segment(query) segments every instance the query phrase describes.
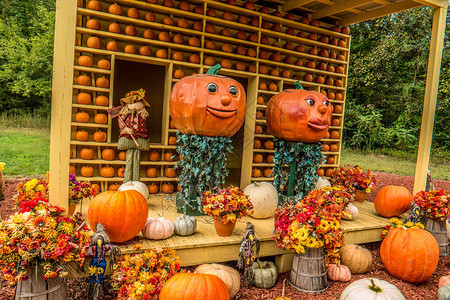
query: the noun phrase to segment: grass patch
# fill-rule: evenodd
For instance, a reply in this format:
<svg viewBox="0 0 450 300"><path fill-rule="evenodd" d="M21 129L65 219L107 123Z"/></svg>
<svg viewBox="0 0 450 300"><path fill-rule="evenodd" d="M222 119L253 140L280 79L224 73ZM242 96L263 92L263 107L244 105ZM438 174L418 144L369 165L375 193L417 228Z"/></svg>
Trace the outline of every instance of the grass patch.
<svg viewBox="0 0 450 300"><path fill-rule="evenodd" d="M369 169L373 171L392 173L402 175L415 176L416 159L417 159L416 155L411 153L385 150L378 152L370 152L352 149L343 149L340 163L344 165L358 165L364 169ZM435 159L432 158L430 166L431 174L433 179L450 180L450 162L440 157Z"/></svg>
<svg viewBox="0 0 450 300"><path fill-rule="evenodd" d="M5 112L0 113L0 128L4 127L5 128L34 128L38 129L45 128L47 129L50 128L50 118L48 117L42 116L42 114L36 113L25 113L17 114Z"/></svg>
<svg viewBox="0 0 450 300"><path fill-rule="evenodd" d="M36 176L44 174L49 170L49 157L50 135L49 129L25 128L0 128L0 161L6 163L4 174L10 176L18 175L25 176Z"/></svg>

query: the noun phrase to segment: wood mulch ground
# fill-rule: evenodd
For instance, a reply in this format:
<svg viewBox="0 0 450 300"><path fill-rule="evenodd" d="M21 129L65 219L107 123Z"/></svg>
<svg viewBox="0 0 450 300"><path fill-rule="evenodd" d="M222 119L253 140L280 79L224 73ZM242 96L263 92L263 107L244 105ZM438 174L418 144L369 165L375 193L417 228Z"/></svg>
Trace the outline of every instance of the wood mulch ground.
<svg viewBox="0 0 450 300"><path fill-rule="evenodd" d="M286 296L294 300L305 299L305 300L314 299L338 299L343 289L352 282L365 277L373 277L389 281L398 287L407 300L428 300L437 299L438 281L441 276L450 274L450 266L449 257L443 257L439 259L439 263L435 272L425 283L419 284L409 284L393 277L388 274L381 261L379 253L380 242L363 245L371 251L374 261L368 273L361 275L352 275L351 281L346 283L330 282L329 290L319 295L309 295L298 291L286 283ZM279 274L277 284L271 289L260 289L255 287L241 288L235 299L246 299L250 300L265 299L274 299L281 295L282 286L283 280L289 277L289 272ZM412 193L413 187L414 177L408 176L376 172L377 177L379 181L377 189L368 196L368 201L373 201L380 188L389 185L401 185L407 187ZM15 193L15 188L18 183L27 179L20 180L6 180L6 200L0 203L0 212L2 217L6 218L10 215L15 212L14 205L12 198ZM68 299L86 299L85 294L87 287L87 282L84 278L83 279L68 280ZM14 299L14 290L5 284L0 291L0 300L7 300ZM450 181L445 181L433 180L436 189L443 189L450 194ZM104 299L115 299L114 293L106 282ZM235 266L235 262L231 262L227 265Z"/></svg>

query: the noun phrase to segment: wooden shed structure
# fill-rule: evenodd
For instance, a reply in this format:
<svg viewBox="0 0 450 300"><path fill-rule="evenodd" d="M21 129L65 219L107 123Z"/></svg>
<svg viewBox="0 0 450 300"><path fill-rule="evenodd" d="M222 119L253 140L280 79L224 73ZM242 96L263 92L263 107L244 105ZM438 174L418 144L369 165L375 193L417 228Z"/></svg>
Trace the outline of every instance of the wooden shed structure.
<svg viewBox="0 0 450 300"><path fill-rule="evenodd" d="M265 132L265 110L267 102L273 94L292 87L298 79L305 88L322 92L328 95L334 108L330 135L323 140L327 162L322 168L325 176L339 166L351 36L337 31L336 26L343 26L372 19L425 5L434 8L434 13L422 123L419 144L414 192L425 188L430 152L442 54L448 0L271 0L254 2L255 10L245 8L242 1L186 0L99 0L100 7L89 6L89 0L57 0L53 84L50 159L50 202L63 207L68 207L68 188L69 168L81 179L89 179L105 190L112 185L121 183L120 171L125 164L117 150L118 125L106 113L106 109L119 105L120 98L132 89L145 88L152 107L148 121L151 145L141 161L141 181L161 189L164 184L176 185L177 178L165 176L166 170L176 163L168 158L175 153L174 137L177 131L170 124L169 101L171 88L179 79L179 69L186 75L193 73L205 73L214 63L223 63L222 74L232 77L242 83L247 92L245 124L233 138L235 152L229 158L230 182L243 187L254 181L269 181L274 149L265 149L264 142L274 138ZM385 223L370 216L376 226L360 236L353 237L355 242L375 241ZM268 248L262 248L265 255L283 254L270 245L270 229L267 233ZM92 65L79 65L79 56L89 56L94 60ZM101 153L106 149L115 149L115 159L105 159ZM115 176L102 176L102 168L112 165ZM99 60L110 61L110 68L98 67ZM83 159L81 151L88 148L92 159ZM147 176L147 169L156 169L157 176ZM108 9L113 3L119 5L122 11ZM84 138L77 138L77 131L83 133ZM316 21L308 24L303 17ZM371 208L366 207L367 214L372 215ZM83 118L76 117L82 112Z"/></svg>

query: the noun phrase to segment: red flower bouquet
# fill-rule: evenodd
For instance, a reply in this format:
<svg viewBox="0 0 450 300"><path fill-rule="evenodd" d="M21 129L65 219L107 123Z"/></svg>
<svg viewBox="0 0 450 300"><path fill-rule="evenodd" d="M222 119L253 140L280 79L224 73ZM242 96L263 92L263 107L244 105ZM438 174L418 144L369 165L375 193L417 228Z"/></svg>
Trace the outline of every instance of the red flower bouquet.
<svg viewBox="0 0 450 300"><path fill-rule="evenodd" d="M449 195L443 190L435 190L430 192L422 191L418 192L414 197L414 202L420 209L422 215L429 218L440 221L444 221L449 219L449 215L450 199Z"/></svg>
<svg viewBox="0 0 450 300"><path fill-rule="evenodd" d="M369 193L375 188L377 181L374 174L369 170L366 172L361 168L358 165L354 166L347 165L345 167L341 165L334 172L331 177L330 181L333 186L342 186L348 189L349 193L353 193L357 190L362 191Z"/></svg>

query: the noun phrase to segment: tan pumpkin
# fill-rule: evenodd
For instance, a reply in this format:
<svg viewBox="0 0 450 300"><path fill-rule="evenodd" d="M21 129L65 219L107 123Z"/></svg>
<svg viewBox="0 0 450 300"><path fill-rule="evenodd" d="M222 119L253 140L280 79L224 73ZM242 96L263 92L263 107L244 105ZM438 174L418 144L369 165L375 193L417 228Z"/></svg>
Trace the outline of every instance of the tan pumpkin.
<svg viewBox="0 0 450 300"><path fill-rule="evenodd" d="M349 215L348 217L343 215L342 218L342 219L349 220L353 220L358 216L358 212L359 212L357 207L351 203L348 203L344 210L343 211L347 213Z"/></svg>
<svg viewBox="0 0 450 300"><path fill-rule="evenodd" d="M101 155L102 159L105 160L111 161L114 160L116 155L114 150L112 149L110 149L106 148L108 149L103 149Z"/></svg>
<svg viewBox="0 0 450 300"><path fill-rule="evenodd" d="M81 176L86 177L92 177L94 173L93 167L89 166L83 166L80 171Z"/></svg>
<svg viewBox="0 0 450 300"><path fill-rule="evenodd" d="M89 133L88 132L84 130L81 130L76 132L75 139L78 141L88 141L89 137Z"/></svg>
<svg viewBox="0 0 450 300"><path fill-rule="evenodd" d="M100 173L101 176L106 178L110 178L114 177L115 173L114 167L106 166L101 168Z"/></svg>
<svg viewBox="0 0 450 300"><path fill-rule="evenodd" d="M268 218L272 216L278 204L278 195L276 190L274 186L267 182L254 182L244 188L243 192L248 196L250 200L253 205L253 212L251 216L259 219Z"/></svg>
<svg viewBox="0 0 450 300"><path fill-rule="evenodd" d="M329 280L335 281L346 282L350 280L351 278L351 274L350 270L347 266L338 264L329 264L327 270L327 276Z"/></svg>
<svg viewBox="0 0 450 300"><path fill-rule="evenodd" d="M93 136L93 140L96 142L100 142L102 143L107 141L107 136L106 132L100 131L96 131Z"/></svg>
<svg viewBox="0 0 450 300"><path fill-rule="evenodd" d="M352 245L346 245L340 249L341 260L341 264L347 266L353 274L360 274L368 272L371 266L373 259L370 251L360 246L351 244Z"/></svg>
<svg viewBox="0 0 450 300"><path fill-rule="evenodd" d="M444 287L445 286L449 286L450 284L450 275L448 275L440 277L438 284L438 288Z"/></svg>
<svg viewBox="0 0 450 300"><path fill-rule="evenodd" d="M204 264L200 265L195 269L194 273L211 274L215 275L221 279L226 285L230 295L230 300L236 295L239 290L240 286L240 276L239 272L232 268L224 265L218 264Z"/></svg>
<svg viewBox="0 0 450 300"><path fill-rule="evenodd" d="M82 148L80 152L80 157L83 159L90 160L94 159L95 155L95 153L93 149L87 148Z"/></svg>
<svg viewBox="0 0 450 300"><path fill-rule="evenodd" d="M174 228L173 223L164 217L158 218L148 218L142 230L142 233L145 238L155 240L159 240L169 238L174 232Z"/></svg>

